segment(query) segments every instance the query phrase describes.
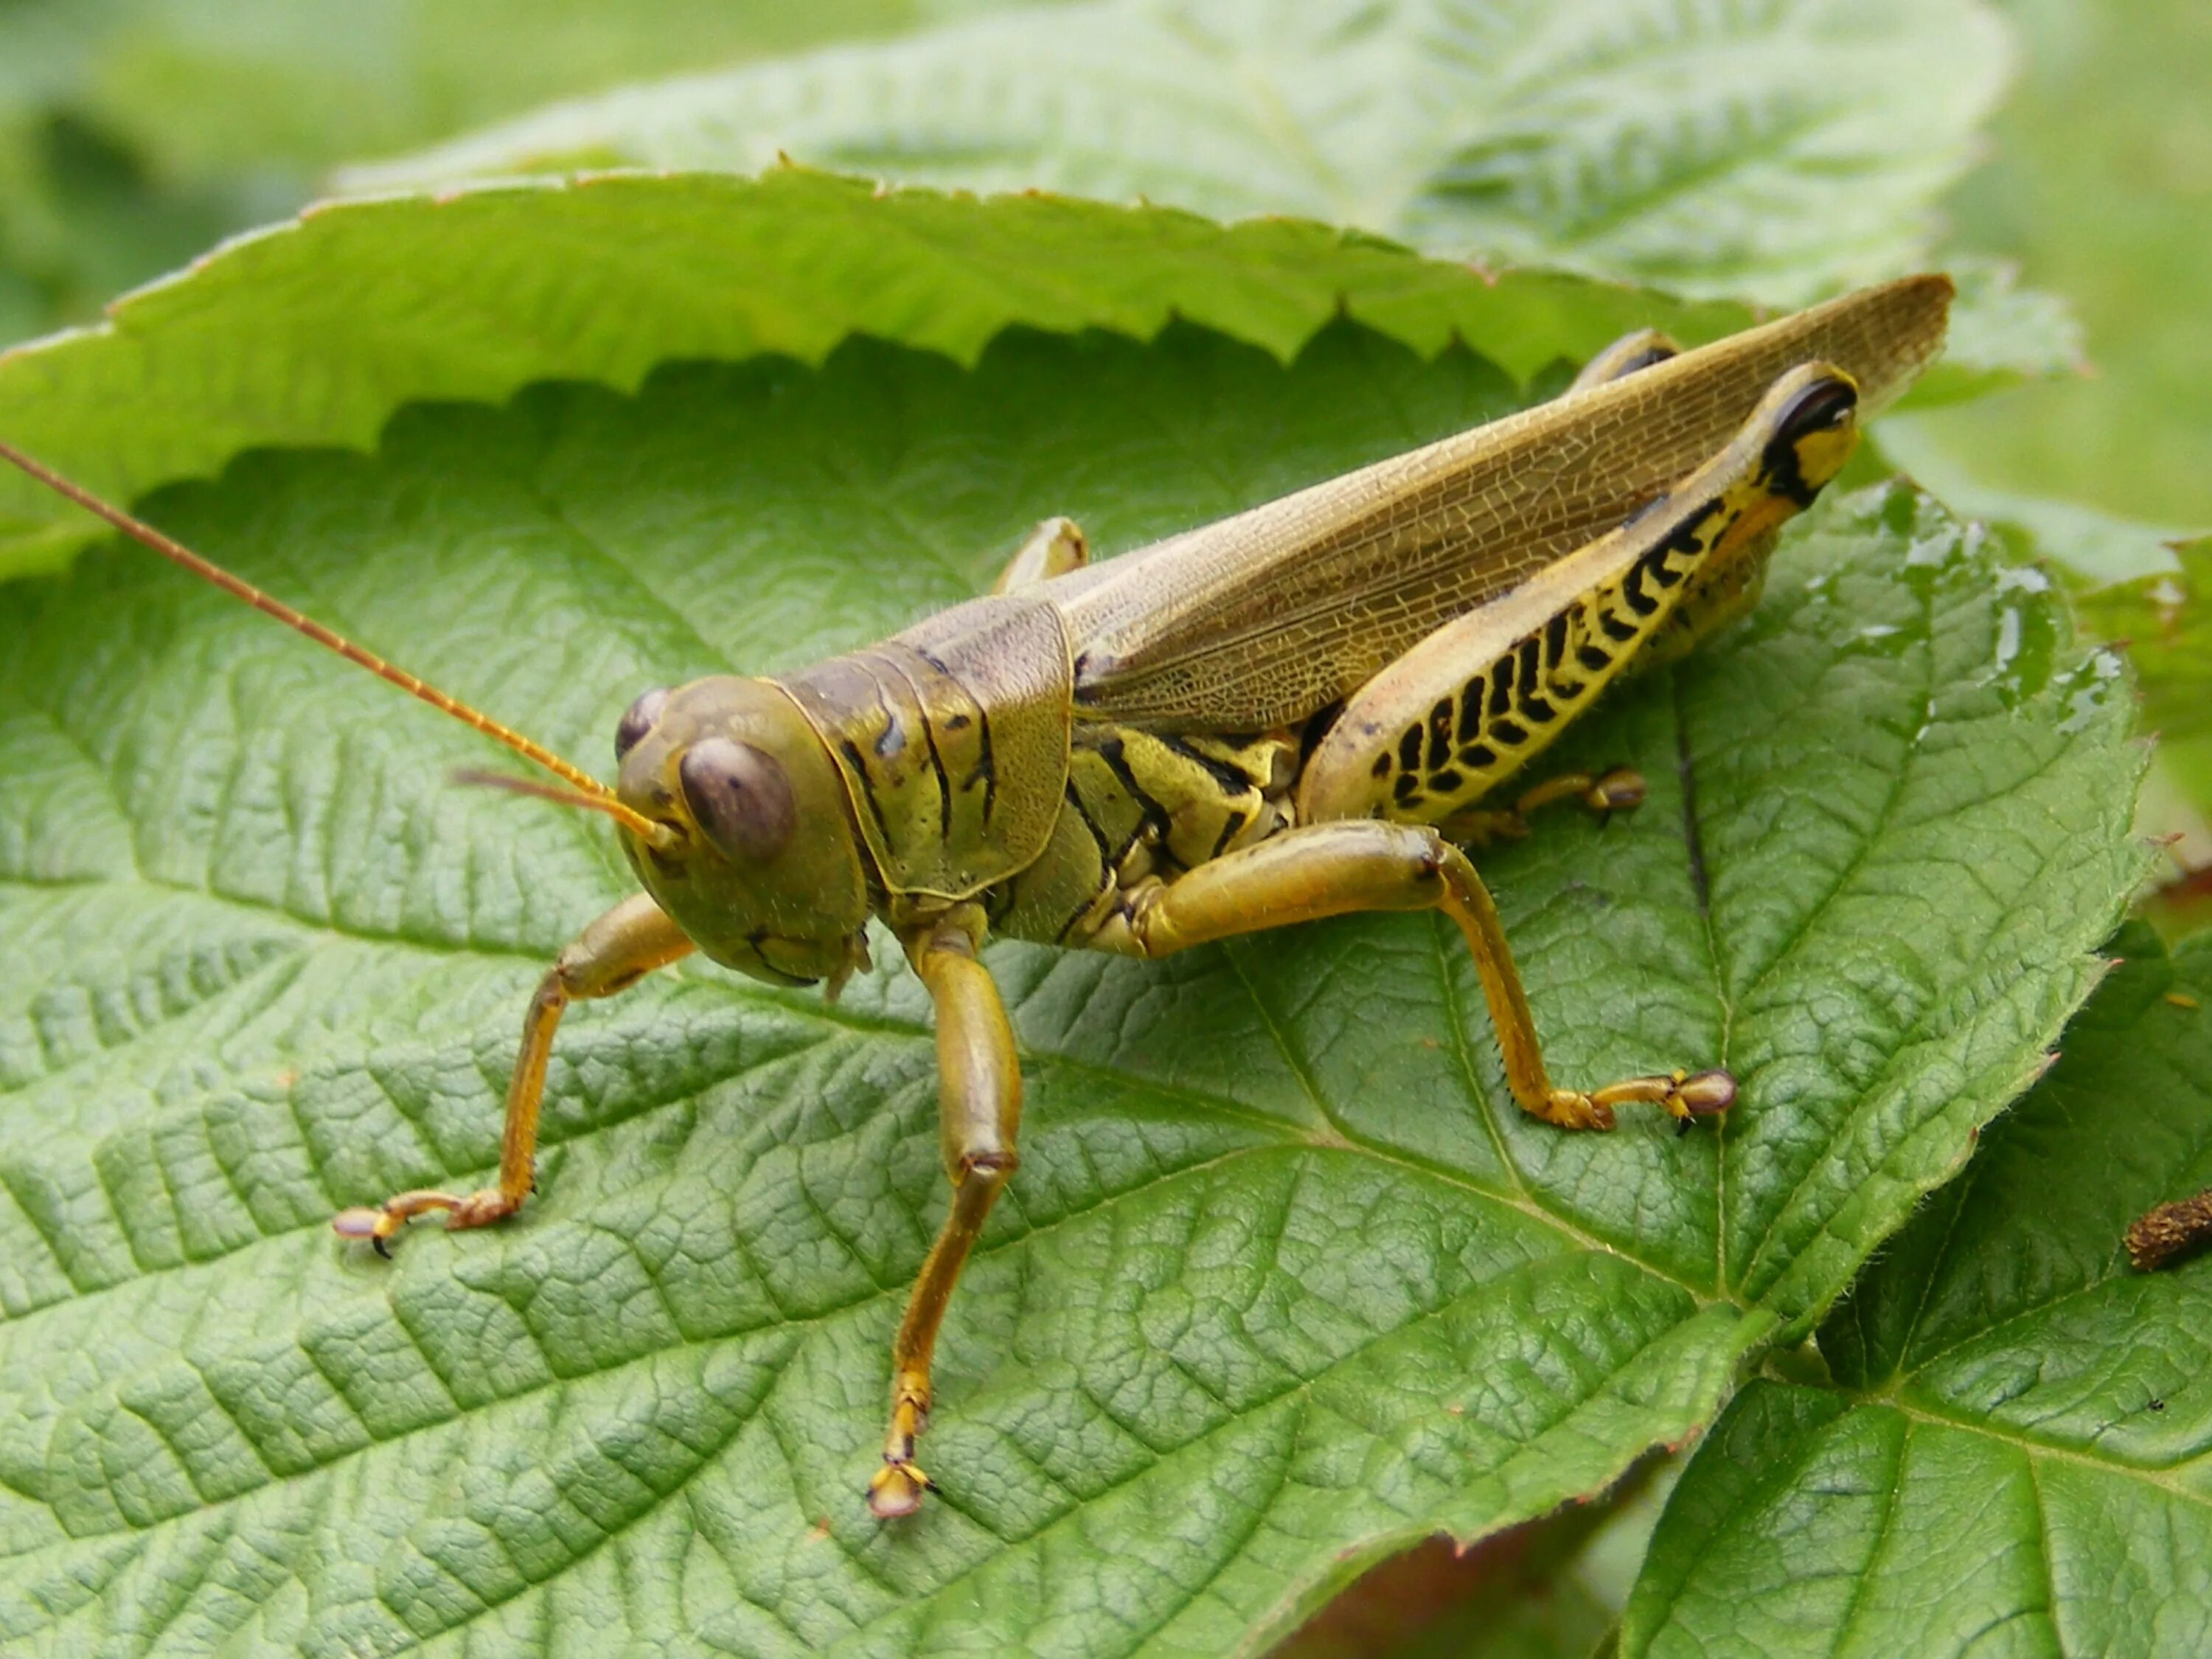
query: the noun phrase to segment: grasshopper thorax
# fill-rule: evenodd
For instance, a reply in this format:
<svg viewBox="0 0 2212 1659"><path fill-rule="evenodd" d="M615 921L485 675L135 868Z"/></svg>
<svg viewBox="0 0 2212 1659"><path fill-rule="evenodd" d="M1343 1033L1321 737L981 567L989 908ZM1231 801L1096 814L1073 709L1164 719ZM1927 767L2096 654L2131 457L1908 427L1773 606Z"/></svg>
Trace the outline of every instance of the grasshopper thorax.
<svg viewBox="0 0 2212 1659"><path fill-rule="evenodd" d="M813 727L784 690L769 681L722 675L643 695L630 707L617 732L620 799L659 828L656 845L625 829L623 848L642 884L702 951L718 963L774 983L837 982L865 957L862 930L869 912L866 872L837 769Z"/></svg>

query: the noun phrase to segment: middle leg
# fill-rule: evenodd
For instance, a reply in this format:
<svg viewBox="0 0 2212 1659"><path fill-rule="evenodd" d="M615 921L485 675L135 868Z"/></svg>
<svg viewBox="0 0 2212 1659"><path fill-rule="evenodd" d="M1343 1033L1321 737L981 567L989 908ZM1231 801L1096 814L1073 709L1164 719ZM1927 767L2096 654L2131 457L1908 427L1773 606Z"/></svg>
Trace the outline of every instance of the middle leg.
<svg viewBox="0 0 2212 1659"><path fill-rule="evenodd" d="M933 1483L915 1462L916 1443L928 1420L933 1346L956 1282L991 1209L1015 1170L1022 1085L1012 1032L990 974L975 957L983 919L965 905L916 930L905 939L908 956L931 997L935 1014L940 1099L940 1146L945 1172L953 1189L947 1216L915 1281L893 1344L890 1419L881 1462L870 1481L866 1499L872 1514L885 1520L914 1513Z"/></svg>
<svg viewBox="0 0 2212 1659"><path fill-rule="evenodd" d="M1562 799L1575 799L1605 822L1616 811L1631 810L1642 805L1649 791L1644 775L1630 768L1616 768L1597 775L1581 771L1559 774L1523 792L1509 809L1468 808L1437 821L1437 828L1449 842L1485 847L1496 841L1524 839L1530 832L1529 817L1540 808Z"/></svg>

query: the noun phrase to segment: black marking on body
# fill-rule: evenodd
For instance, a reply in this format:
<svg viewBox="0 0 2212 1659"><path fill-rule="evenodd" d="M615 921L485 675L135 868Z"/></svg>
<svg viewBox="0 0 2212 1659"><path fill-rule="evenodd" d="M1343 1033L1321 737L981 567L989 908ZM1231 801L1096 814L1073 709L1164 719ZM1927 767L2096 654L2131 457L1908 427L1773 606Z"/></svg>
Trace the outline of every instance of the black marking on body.
<svg viewBox="0 0 2212 1659"><path fill-rule="evenodd" d="M841 738L840 748L860 787L884 845L888 847L893 844L863 757L857 745L850 738Z"/></svg>
<svg viewBox="0 0 2212 1659"><path fill-rule="evenodd" d="M1516 747L1527 743L1528 734L1524 727L1510 720L1502 720L1492 723L1488 734L1500 743L1510 747Z"/></svg>
<svg viewBox="0 0 2212 1659"><path fill-rule="evenodd" d="M1096 846L1102 863L1110 870L1118 859L1104 832L1092 818L1072 778L1064 784L1064 798L1091 836Z"/></svg>
<svg viewBox="0 0 2212 1659"><path fill-rule="evenodd" d="M1810 507L1819 493L1805 481L1795 444L1778 437L1770 442L1763 453L1759 485L1774 494L1786 497L1801 510Z"/></svg>
<svg viewBox="0 0 2212 1659"><path fill-rule="evenodd" d="M1378 780L1387 776L1391 769L1391 757L1386 750L1377 753L1370 769L1370 775Z"/></svg>
<svg viewBox="0 0 2212 1659"><path fill-rule="evenodd" d="M1165 808L1139 785L1127 762L1123 740L1119 735L1106 737L1095 749L1131 799L1134 801L1160 841L1165 842L1170 828L1170 818Z"/></svg>
<svg viewBox="0 0 2212 1659"><path fill-rule="evenodd" d="M1431 708L1428 721L1427 766L1432 769L1444 763L1450 753L1453 708L1449 699L1438 701Z"/></svg>
<svg viewBox="0 0 2212 1659"><path fill-rule="evenodd" d="M1513 659L1509 655L1494 665L1491 678L1491 685L1487 712L1492 719L1502 715L1510 708L1513 689Z"/></svg>
<svg viewBox="0 0 2212 1659"><path fill-rule="evenodd" d="M995 760L991 725L988 712L978 708L978 754L976 763L963 787L971 789L979 780L985 787L981 817L988 826L994 812L996 787ZM948 727L956 730L963 728L967 722L965 714L956 714L947 720Z"/></svg>
<svg viewBox="0 0 2212 1659"><path fill-rule="evenodd" d="M1461 692L1457 735L1458 741L1463 744L1470 741L1480 732L1481 721L1481 706L1485 688L1485 677L1478 673L1468 682Z"/></svg>
<svg viewBox="0 0 2212 1659"><path fill-rule="evenodd" d="M1540 641L1537 635L1531 635L1521 641L1517 649L1518 664L1517 678L1519 692L1524 697L1536 691L1542 683L1540 664Z"/></svg>
<svg viewBox="0 0 2212 1659"><path fill-rule="evenodd" d="M1400 739L1398 756L1400 766L1406 772L1413 772L1419 766L1421 756L1421 732L1417 726L1407 728Z"/></svg>
<svg viewBox="0 0 2212 1659"><path fill-rule="evenodd" d="M1339 698L1332 701L1310 717L1299 732L1297 753L1301 762L1314 752L1340 716L1344 707L1344 699Z"/></svg>
<svg viewBox="0 0 2212 1659"><path fill-rule="evenodd" d="M883 727L872 745L877 756L887 761L902 752L908 740L903 721L898 710L885 696L880 677L871 674L869 680L870 689L883 719Z"/></svg>
<svg viewBox="0 0 2212 1659"><path fill-rule="evenodd" d="M1571 606L1555 615L1546 626L1543 635L1543 659L1547 670L1556 669L1564 656L1571 612L1579 606Z"/></svg>
<svg viewBox="0 0 2212 1659"><path fill-rule="evenodd" d="M1677 568L1667 556L1673 550L1670 544L1663 544L1645 559L1644 565L1662 588L1671 587L1682 580L1686 568Z"/></svg>
<svg viewBox="0 0 2212 1659"><path fill-rule="evenodd" d="M1097 848L1101 875L1089 898L1073 912L1058 931L1057 942L1065 942L1073 929L1082 921L1099 898L1115 881L1120 860L1113 852L1102 829L1092 819L1072 778L1062 786L1066 805L1089 833Z"/></svg>
<svg viewBox="0 0 2212 1659"><path fill-rule="evenodd" d="M1578 646L1576 652L1577 659L1583 667L1593 672L1602 672L1610 666L1613 659L1612 655L1594 644L1584 643Z"/></svg>
<svg viewBox="0 0 2212 1659"><path fill-rule="evenodd" d="M931 722L926 714L921 723L927 756L938 787L940 801L940 837L949 842L952 831L951 786L935 741Z"/></svg>
<svg viewBox="0 0 2212 1659"><path fill-rule="evenodd" d="M1252 779L1230 764L1207 756L1195 749L1182 738L1172 733L1157 734L1158 740L1165 747L1207 773L1226 795L1242 794L1255 787Z"/></svg>
<svg viewBox="0 0 2212 1659"><path fill-rule="evenodd" d="M1608 638L1617 642L1626 643L1636 638L1638 630L1632 623L1624 619L1609 608L1600 613L1600 629Z"/></svg>
<svg viewBox="0 0 2212 1659"><path fill-rule="evenodd" d="M1498 757L1496 751L1486 744L1475 743L1462 750L1458 757L1462 764L1478 769L1485 769L1494 764Z"/></svg>
<svg viewBox="0 0 2212 1659"><path fill-rule="evenodd" d="M1858 392L1845 380L1831 377L1816 379L1797 393L1777 418L1775 434L1762 448L1760 459L1761 485L1788 498L1800 508L1809 507L1820 490L1805 479L1796 441L1819 432L1838 430L1858 404Z"/></svg>
<svg viewBox="0 0 2212 1659"><path fill-rule="evenodd" d="M1638 616L1647 617L1656 613L1659 607L1659 600L1644 591L1642 579L1644 573L1644 565L1639 562L1631 567L1623 578L1620 591L1628 605Z"/></svg>
<svg viewBox="0 0 2212 1659"><path fill-rule="evenodd" d="M1521 711L1527 718L1540 724L1548 723L1556 718L1556 710L1549 700L1540 695L1532 695L1523 700Z"/></svg>

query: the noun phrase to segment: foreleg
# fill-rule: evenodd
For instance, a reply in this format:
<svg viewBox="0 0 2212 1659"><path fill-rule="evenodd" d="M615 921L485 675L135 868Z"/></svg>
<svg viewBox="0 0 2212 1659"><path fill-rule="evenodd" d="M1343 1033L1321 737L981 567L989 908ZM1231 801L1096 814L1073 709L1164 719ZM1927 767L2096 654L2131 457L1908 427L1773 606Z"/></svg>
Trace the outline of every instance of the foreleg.
<svg viewBox="0 0 2212 1659"><path fill-rule="evenodd" d="M497 1184L467 1194L420 1188L396 1194L380 1206L348 1208L333 1218L333 1229L343 1237L368 1238L380 1254L388 1254L386 1243L414 1216L443 1209L449 1230L483 1225L515 1212L534 1188L534 1152L548 1059L561 1015L570 1000L607 997L627 988L648 972L689 954L693 945L649 896L641 892L597 919L562 951L537 989L526 1016L521 1047L509 1082Z"/></svg>

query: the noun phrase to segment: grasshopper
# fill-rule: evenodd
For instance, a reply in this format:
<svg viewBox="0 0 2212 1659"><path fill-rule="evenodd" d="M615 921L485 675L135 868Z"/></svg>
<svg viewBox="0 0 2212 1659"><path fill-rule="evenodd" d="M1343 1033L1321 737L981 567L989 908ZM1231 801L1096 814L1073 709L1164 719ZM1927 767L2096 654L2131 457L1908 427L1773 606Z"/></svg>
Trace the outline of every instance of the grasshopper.
<svg viewBox="0 0 2212 1659"><path fill-rule="evenodd" d="M1553 779L1504 809L1484 805L1623 673L1674 659L1754 604L1777 529L1833 478L1854 448L1861 413L1892 399L1941 347L1952 285L1936 275L1873 288L1687 353L1648 331L1616 343L1553 402L1095 565L1074 523L1048 519L1018 549L994 590L863 649L775 679L718 676L638 696L616 730L613 787L294 611L10 448L0 454L136 540L517 751L560 781L507 786L610 816L642 890L592 922L557 956L530 1002L509 1088L496 1183L477 1192L409 1191L335 1217L336 1231L380 1250L411 1217L441 1211L449 1228L474 1228L515 1213L532 1191L538 1110L554 1031L571 1000L610 996L692 951L775 986L839 985L865 962L872 918L896 937L933 1003L948 1208L892 1343L889 1429L866 1500L878 1517L913 1513L933 1483L915 1459L930 1405L932 1351L963 1261L1016 1167L1022 1085L1014 1036L980 947L993 934L1152 958L1248 932L1349 912L1440 910L1466 938L1517 1105L1561 1129L1609 1129L1619 1105L1652 1103L1687 1126L1735 1099L1727 1071L1671 1069L1582 1090L1554 1084L1493 903L1459 841L1524 830L1522 814L1567 795L1603 811L1641 799L1633 773Z"/></svg>

